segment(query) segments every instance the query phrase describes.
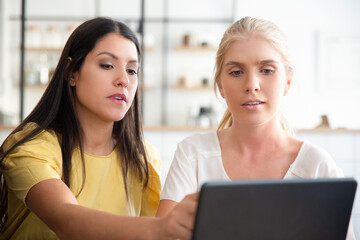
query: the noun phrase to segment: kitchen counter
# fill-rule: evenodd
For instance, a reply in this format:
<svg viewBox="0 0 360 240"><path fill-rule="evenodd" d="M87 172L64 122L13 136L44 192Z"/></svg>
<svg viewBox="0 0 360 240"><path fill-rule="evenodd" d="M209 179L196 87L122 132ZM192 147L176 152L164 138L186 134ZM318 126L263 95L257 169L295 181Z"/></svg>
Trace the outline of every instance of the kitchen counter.
<svg viewBox="0 0 360 240"><path fill-rule="evenodd" d="M204 128L199 127L177 126L144 126L144 131L157 132L183 132L199 132L216 130L217 128L216 127ZM293 130L297 133L298 132L311 132L328 133L326 132L333 133L360 133L360 129L334 128L336 129L330 128L314 128L310 129L297 129ZM0 131L9 131L13 130L16 126L4 125L0 124Z"/></svg>

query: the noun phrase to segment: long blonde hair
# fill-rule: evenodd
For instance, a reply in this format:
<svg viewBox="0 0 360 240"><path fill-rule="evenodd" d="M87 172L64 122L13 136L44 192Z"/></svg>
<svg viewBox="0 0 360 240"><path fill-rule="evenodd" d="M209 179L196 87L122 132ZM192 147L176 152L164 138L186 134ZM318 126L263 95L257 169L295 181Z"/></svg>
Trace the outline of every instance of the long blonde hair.
<svg viewBox="0 0 360 240"><path fill-rule="evenodd" d="M247 16L233 23L225 32L221 40L216 56L215 72L214 83L214 88L215 92L217 92L219 81L220 83L220 75L223 67L224 57L232 42L239 40L248 38L251 34L255 34L260 36L267 40L271 44L275 50L279 52L284 62L289 73L292 73L293 69L291 62L289 58L288 50L287 41L284 35L278 27L273 23L267 20ZM230 127L233 122L231 112L227 109L218 127L218 131L219 130ZM285 131L291 131L288 123L284 116L281 116L281 125Z"/></svg>

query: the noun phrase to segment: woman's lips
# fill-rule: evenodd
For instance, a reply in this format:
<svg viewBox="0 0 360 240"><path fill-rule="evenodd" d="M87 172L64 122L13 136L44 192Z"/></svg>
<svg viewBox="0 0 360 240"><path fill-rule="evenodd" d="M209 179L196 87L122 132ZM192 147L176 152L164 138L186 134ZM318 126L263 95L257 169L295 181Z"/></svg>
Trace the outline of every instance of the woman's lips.
<svg viewBox="0 0 360 240"><path fill-rule="evenodd" d="M120 104L122 104L126 102L126 96L123 94L116 94L109 96L110 100L111 100L115 103Z"/></svg>
<svg viewBox="0 0 360 240"><path fill-rule="evenodd" d="M253 111L258 109L262 107L265 103L265 102L258 100L250 100L252 101L248 101L242 104L242 106L246 109Z"/></svg>

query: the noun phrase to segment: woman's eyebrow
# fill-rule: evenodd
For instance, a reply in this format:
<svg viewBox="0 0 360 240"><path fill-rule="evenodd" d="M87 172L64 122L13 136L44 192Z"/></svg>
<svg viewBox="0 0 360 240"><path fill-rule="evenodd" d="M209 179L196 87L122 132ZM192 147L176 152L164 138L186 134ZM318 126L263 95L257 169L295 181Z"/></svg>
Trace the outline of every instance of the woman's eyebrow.
<svg viewBox="0 0 360 240"><path fill-rule="evenodd" d="M277 64L280 62L272 59L265 59L267 60L262 60L257 63L259 65L273 64ZM234 66L243 67L246 65L240 62L234 61L230 61L224 64L226 65L223 66Z"/></svg>
<svg viewBox="0 0 360 240"><path fill-rule="evenodd" d="M237 66L241 67L245 65L244 64L239 62L234 61L230 61L226 63L225 62L225 66Z"/></svg>
<svg viewBox="0 0 360 240"><path fill-rule="evenodd" d="M107 55L115 59L116 60L118 60L118 57L115 55L109 52L108 52L104 51L106 52L101 52L95 56L103 55ZM138 64L138 60L134 59L136 60L131 60L127 63L133 63Z"/></svg>
<svg viewBox="0 0 360 240"><path fill-rule="evenodd" d="M138 64L138 61L136 60L131 60L127 63L131 63Z"/></svg>
<svg viewBox="0 0 360 240"><path fill-rule="evenodd" d="M274 63L273 64L275 63L276 64L280 63L278 61L271 59L266 59L268 60L263 60L258 63L262 65Z"/></svg>
<svg viewBox="0 0 360 240"><path fill-rule="evenodd" d="M118 59L118 57L113 54L109 52L108 52L104 51L106 52L101 52L95 56L104 55L108 55L113 58L116 59Z"/></svg>

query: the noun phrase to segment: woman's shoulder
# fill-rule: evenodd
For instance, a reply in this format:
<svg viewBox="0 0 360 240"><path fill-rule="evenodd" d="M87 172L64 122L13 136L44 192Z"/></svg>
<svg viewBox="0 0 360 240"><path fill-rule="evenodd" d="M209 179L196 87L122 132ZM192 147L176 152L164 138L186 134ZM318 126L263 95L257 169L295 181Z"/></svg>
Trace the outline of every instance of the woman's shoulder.
<svg viewBox="0 0 360 240"><path fill-rule="evenodd" d="M55 148L59 148L60 150L60 138L61 136L53 130L51 129L47 129L45 130L41 130L39 134L38 134L34 137L23 144L21 146L23 151L24 149L22 148L30 148L36 151L37 147L44 149L44 146L52 146ZM11 134L5 141L3 146L5 151L11 148L12 146L25 137L38 127L39 126L35 123L31 122L26 124L23 128L15 133Z"/></svg>
<svg viewBox="0 0 360 240"><path fill-rule="evenodd" d="M194 134L183 139L179 144L182 145L189 145L197 147L208 147L212 148L214 145L218 145L218 140L217 133L216 131L212 131L210 132L200 133Z"/></svg>
<svg viewBox="0 0 360 240"><path fill-rule="evenodd" d="M332 163L333 161L333 159L328 151L324 149L324 148L307 141L304 141L300 150L299 154L303 154L301 155L303 156L314 161L321 162L327 162Z"/></svg>
<svg viewBox="0 0 360 240"><path fill-rule="evenodd" d="M156 172L160 175L162 166L160 154L158 150L154 145L147 141L144 141L144 145L146 150L147 158L152 167L156 170Z"/></svg>
<svg viewBox="0 0 360 240"><path fill-rule="evenodd" d="M62 171L62 154L60 144L56 133L52 130L42 130L36 136L12 149L9 153L3 160L2 164L4 168L4 174L8 182L12 182L13 184L11 189L21 201L25 201L26 196L30 188L41 181L52 178L60 179ZM7 151L15 144L20 141L38 127L35 123L28 123L19 131L10 135L5 144L4 150Z"/></svg>
<svg viewBox="0 0 360 240"><path fill-rule="evenodd" d="M198 154L206 156L216 156L220 154L221 154L220 146L218 138L217 133L216 131L210 131L212 132L198 133L187 137L180 142L179 141L178 147L178 151L183 151L186 155L191 156L197 156Z"/></svg>
<svg viewBox="0 0 360 240"><path fill-rule="evenodd" d="M339 177L343 175L342 171L336 164L333 158L328 151L321 147L317 145L311 143L307 141L304 141L296 159L292 166L292 169L304 177L311 177L309 178L318 177Z"/></svg>

